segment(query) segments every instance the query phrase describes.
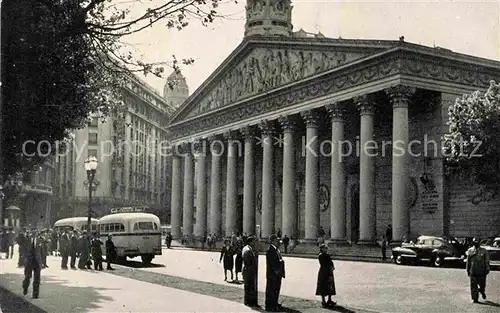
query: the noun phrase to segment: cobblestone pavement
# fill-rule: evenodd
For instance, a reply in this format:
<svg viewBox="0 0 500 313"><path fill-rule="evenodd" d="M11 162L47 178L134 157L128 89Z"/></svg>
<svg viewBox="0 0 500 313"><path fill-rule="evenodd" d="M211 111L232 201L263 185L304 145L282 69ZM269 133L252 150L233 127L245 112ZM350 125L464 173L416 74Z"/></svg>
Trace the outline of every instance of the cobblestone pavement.
<svg viewBox="0 0 500 313"><path fill-rule="evenodd" d="M424 266L398 266L394 264L388 264L342 261L335 261L335 277L338 295L334 298L339 304L353 310L364 310L380 312L420 312L424 313L433 312L500 312L500 271L493 271L488 277L487 287L488 301L482 304L470 304L469 281L464 269L456 268L435 268ZM165 249L162 256L158 256L152 261L160 266L137 269L142 272L156 273L156 280L164 279L168 285L176 277L206 282L236 289L242 289L241 285L228 284L223 281L223 273L218 252L204 252L187 250ZM283 281L281 294L288 297L309 300L318 303L319 299L314 295L319 262L313 259L291 258L285 256L287 278ZM259 291L265 291L265 256L259 256ZM283 298L284 306L288 305L289 298ZM128 273L123 275L141 275ZM121 270L116 274L122 274Z"/></svg>

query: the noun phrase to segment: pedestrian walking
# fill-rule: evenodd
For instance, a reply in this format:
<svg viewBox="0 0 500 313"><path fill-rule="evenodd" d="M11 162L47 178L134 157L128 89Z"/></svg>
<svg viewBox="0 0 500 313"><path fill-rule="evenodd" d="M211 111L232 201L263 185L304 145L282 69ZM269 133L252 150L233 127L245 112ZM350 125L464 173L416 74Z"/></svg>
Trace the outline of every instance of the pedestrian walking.
<svg viewBox="0 0 500 313"><path fill-rule="evenodd" d="M320 264L320 268L318 272L316 292L316 296L321 296L322 300L322 306L325 308L330 308L335 306L336 302L332 301L332 295L336 295L336 291L334 277L334 272L335 268L331 257L328 251L328 247L325 243L320 246L320 252L318 258ZM328 300L325 298L328 297Z"/></svg>
<svg viewBox="0 0 500 313"><path fill-rule="evenodd" d="M78 234L77 230L74 230L72 235L70 239L69 251L70 257L70 265L71 269L76 269L75 264L76 266L76 260L78 252Z"/></svg>
<svg viewBox="0 0 500 313"><path fill-rule="evenodd" d="M99 234L93 233L93 238L91 242L91 250L92 258L94 262L94 269L97 270L101 271L103 270L102 261L103 260L102 255L102 247L103 243L100 239L98 235Z"/></svg>
<svg viewBox="0 0 500 313"><path fill-rule="evenodd" d="M284 253L286 254L288 253L288 249L290 241L290 239L285 233L285 235L282 240L284 248Z"/></svg>
<svg viewBox="0 0 500 313"><path fill-rule="evenodd" d="M237 243L237 244L234 250L236 256L235 259L235 281L238 282L239 282L238 274L242 272L243 260L242 256L243 242L242 240L238 240ZM248 239L247 237L247 241L248 243Z"/></svg>
<svg viewBox="0 0 500 313"><path fill-rule="evenodd" d="M390 223L387 227L385 235L385 240L386 238L387 246L388 244L389 246L392 241L392 235L393 235L392 233L393 229L392 231L392 226Z"/></svg>
<svg viewBox="0 0 500 313"><path fill-rule="evenodd" d="M255 248L255 239L252 235L247 238L247 245L242 249L243 269L242 273L243 277L244 287L244 305L251 307L258 307L258 292L257 279L258 275L257 258L257 252Z"/></svg>
<svg viewBox="0 0 500 313"><path fill-rule="evenodd" d="M25 228L23 228L21 232L18 235L16 239L18 246L18 267L20 268L24 266L25 262L25 258L29 244L30 239L27 232Z"/></svg>
<svg viewBox="0 0 500 313"><path fill-rule="evenodd" d="M61 261L61 269L63 269L67 270L68 268L68 259L70 252L70 240L69 235L67 230L65 229L61 235L60 235L58 240L59 246L59 252L62 258Z"/></svg>
<svg viewBox="0 0 500 313"><path fill-rule="evenodd" d="M172 238L173 240L171 233L172 232L167 232L166 239L165 239L168 250L169 249L171 248Z"/></svg>
<svg viewBox="0 0 500 313"><path fill-rule="evenodd" d="M265 307L266 311L277 312L282 310L282 306L278 303L281 287L282 279L285 278L285 266L284 261L279 250L279 240L277 236L273 234L269 237L270 244L266 254L266 266L267 264L266 275L267 280L266 283L266 290Z"/></svg>
<svg viewBox="0 0 500 313"><path fill-rule="evenodd" d="M43 237L34 230L32 234L30 243L26 253L24 268L24 279L22 285L24 295L28 294L28 290L30 283L31 278L33 277L33 290L32 297L36 299L39 297L39 292L41 276L41 270L43 265L43 261L42 259L44 250L44 246L46 243Z"/></svg>
<svg viewBox="0 0 500 313"><path fill-rule="evenodd" d="M233 255L234 255L232 246L231 245L229 240L225 240L225 244L222 248L219 262L220 264L223 260L224 276L225 277L224 281L227 281L227 271L230 271L231 275L231 282L233 279L233 270L234 264Z"/></svg>
<svg viewBox="0 0 500 313"><path fill-rule="evenodd" d="M14 248L16 241L16 235L12 227L9 230L8 237L9 241L9 245L10 259L14 258L13 257L14 252ZM6 256L9 257L9 255Z"/></svg>
<svg viewBox="0 0 500 313"><path fill-rule="evenodd" d="M79 239L78 246L79 244L79 253L80 255L78 264L78 268L81 269L91 269L90 250L91 246L90 239L88 236L86 231L84 231L82 235Z"/></svg>
<svg viewBox="0 0 500 313"><path fill-rule="evenodd" d="M479 303L479 292L484 300L487 298L485 293L486 283L486 278L490 271L490 261L489 252L485 249L480 246L480 240L477 238L473 238L473 246L467 252L467 261L466 266L467 274L470 279L470 287L471 295L473 303Z"/></svg>
<svg viewBox="0 0 500 313"><path fill-rule="evenodd" d="M107 271L108 270L113 270L115 269L111 267L111 263L115 262L116 261L117 253L116 248L113 241L112 240L112 235L110 234L109 233L105 244L106 252Z"/></svg>

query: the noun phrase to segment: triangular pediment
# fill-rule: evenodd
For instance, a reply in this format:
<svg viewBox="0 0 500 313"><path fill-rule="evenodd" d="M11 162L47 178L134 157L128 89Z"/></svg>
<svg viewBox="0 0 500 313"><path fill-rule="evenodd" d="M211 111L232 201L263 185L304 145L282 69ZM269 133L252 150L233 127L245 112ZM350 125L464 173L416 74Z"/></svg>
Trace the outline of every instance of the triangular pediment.
<svg viewBox="0 0 500 313"><path fill-rule="evenodd" d="M392 41L380 41L316 38L291 38L269 39L245 40L195 92L174 115L170 123L173 124L226 107L241 101L308 78L350 63L354 61L393 47L396 43Z"/></svg>

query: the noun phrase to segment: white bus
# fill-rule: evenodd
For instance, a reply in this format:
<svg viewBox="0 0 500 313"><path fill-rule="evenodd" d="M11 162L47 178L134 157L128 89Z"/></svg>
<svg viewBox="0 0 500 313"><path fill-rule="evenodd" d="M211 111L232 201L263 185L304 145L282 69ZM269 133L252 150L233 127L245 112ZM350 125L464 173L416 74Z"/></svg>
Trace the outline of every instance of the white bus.
<svg viewBox="0 0 500 313"><path fill-rule="evenodd" d="M87 224L88 218L86 217L70 217L72 218L67 218L61 219L55 222L53 228L53 229L61 231L61 230L66 229L77 230L81 232L85 230L88 230ZM96 232L98 229L98 223L99 219L91 218L91 233Z"/></svg>
<svg viewBox="0 0 500 313"><path fill-rule="evenodd" d="M127 257L132 258L140 256L144 265L150 264L155 255L162 255L160 220L156 215L147 213L117 213L104 216L99 221L99 230L102 242L106 242L108 234L112 234L114 243L117 251L118 262L124 262ZM103 254L105 254L105 245L103 245Z"/></svg>

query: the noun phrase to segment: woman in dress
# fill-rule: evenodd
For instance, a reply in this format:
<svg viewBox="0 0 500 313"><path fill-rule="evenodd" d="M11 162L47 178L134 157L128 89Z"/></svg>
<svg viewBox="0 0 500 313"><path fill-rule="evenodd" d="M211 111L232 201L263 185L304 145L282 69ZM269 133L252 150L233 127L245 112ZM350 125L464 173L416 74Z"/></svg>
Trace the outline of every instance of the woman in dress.
<svg viewBox="0 0 500 313"><path fill-rule="evenodd" d="M225 244L222 248L219 263L223 260L224 274L225 278L224 281L227 281L227 271L230 271L231 275L231 280L233 280L233 270L234 262L233 258L234 252L229 240L225 240L224 244Z"/></svg>
<svg viewBox="0 0 500 313"><path fill-rule="evenodd" d="M336 295L336 291L333 271L335 270L334 265L331 257L328 251L328 247L325 243L320 246L320 252L318 257L320 265L317 282L316 295L322 297L322 307L333 307L337 303L331 300L332 295ZM328 295L328 301L325 299Z"/></svg>
<svg viewBox="0 0 500 313"><path fill-rule="evenodd" d="M237 242L235 254L236 254L235 263L235 268L236 282L240 281L239 280L238 277L238 273L241 273L242 271L243 260L242 255L243 243L241 239L237 241Z"/></svg>

